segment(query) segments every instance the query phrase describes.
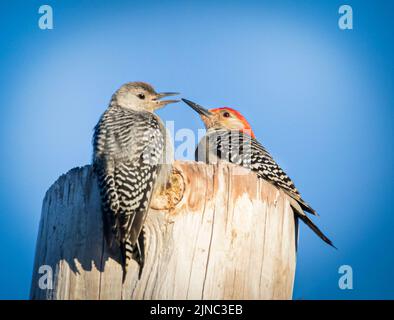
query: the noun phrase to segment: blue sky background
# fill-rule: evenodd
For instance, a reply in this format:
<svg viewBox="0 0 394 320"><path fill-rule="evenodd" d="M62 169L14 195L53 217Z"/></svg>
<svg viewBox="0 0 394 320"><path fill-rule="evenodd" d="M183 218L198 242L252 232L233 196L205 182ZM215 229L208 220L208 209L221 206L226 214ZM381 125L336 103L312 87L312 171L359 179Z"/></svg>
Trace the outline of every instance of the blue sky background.
<svg viewBox="0 0 394 320"><path fill-rule="evenodd" d="M161 91L175 90L207 107L231 106L240 110L250 121L258 138L294 180L304 196L322 216L315 220L337 245L338 252L327 246L305 227L301 226L294 299L394 299L394 270L393 159L394 80L393 71L394 43L394 6L391 1L213 1L162 1L158 2L140 1L12 1L3 1L0 13L0 99L1 103L0 134L1 157L0 168L0 298L28 298L41 205L44 193L59 175L70 169L90 162L92 129L113 93L124 82L138 80L148 81ZM195 113L183 104L177 104L160 111L162 118L175 121L175 128L201 128L202 124ZM341 31L338 27L338 7L343 4L352 4L354 17L354 30ZM38 29L38 7L49 3L54 9L54 30ZM344 264L352 265L354 275L354 290L338 289L338 267Z"/></svg>

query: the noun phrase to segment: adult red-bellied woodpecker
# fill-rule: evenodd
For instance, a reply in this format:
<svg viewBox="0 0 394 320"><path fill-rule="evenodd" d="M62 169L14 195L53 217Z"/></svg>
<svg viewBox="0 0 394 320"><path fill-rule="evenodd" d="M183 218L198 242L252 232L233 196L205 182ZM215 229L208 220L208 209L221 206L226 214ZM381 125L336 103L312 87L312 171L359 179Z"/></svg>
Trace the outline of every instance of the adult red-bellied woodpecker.
<svg viewBox="0 0 394 320"><path fill-rule="evenodd" d="M143 238L142 228L153 192L166 185L171 170L172 150L166 130L160 118L152 112L178 100L159 100L163 98L177 93L158 93L148 84L141 82L131 82L124 85L113 95L109 106L100 119L94 130L93 143L93 158L94 168L98 178L101 197L105 237L110 247L114 238L121 249L123 273L123 282L126 274L128 262L132 257L133 253L137 253L136 258L140 266L141 273L144 261Z"/></svg>
<svg viewBox="0 0 394 320"><path fill-rule="evenodd" d="M208 110L197 104L186 99L181 99L199 114L203 121L207 130L206 134L200 141L195 154L196 160L208 163L215 163L219 160L224 160L245 167L256 173L258 177L267 181L283 190L288 196L291 206L298 217L305 223L323 240L330 245L333 246L332 242L323 233L310 219L304 212L305 211L316 215L315 210L301 198L302 197L292 181L282 169L278 165L264 147L257 141L249 123L238 111L228 107L218 108Z"/></svg>

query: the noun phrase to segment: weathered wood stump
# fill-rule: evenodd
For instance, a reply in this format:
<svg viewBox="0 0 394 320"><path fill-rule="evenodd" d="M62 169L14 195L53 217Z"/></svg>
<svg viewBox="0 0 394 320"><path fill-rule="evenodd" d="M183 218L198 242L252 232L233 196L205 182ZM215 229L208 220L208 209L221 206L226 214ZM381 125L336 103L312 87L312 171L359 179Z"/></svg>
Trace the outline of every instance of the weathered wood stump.
<svg viewBox="0 0 394 320"><path fill-rule="evenodd" d="M164 194L154 198L145 224L146 242L146 262L140 279L138 279L138 265L134 261L130 264L126 280L122 285L122 269L119 263L120 255L118 248L108 248L104 239L97 182L91 166L73 169L58 179L47 192L43 204L37 244L31 291L31 299L291 299L294 279L296 255L296 228L293 212L284 193L268 183L257 179L256 175L231 164L206 165L201 163L176 161L171 188ZM42 287L42 277L49 275L42 272L43 265L50 266L53 273L52 279L47 279Z"/></svg>

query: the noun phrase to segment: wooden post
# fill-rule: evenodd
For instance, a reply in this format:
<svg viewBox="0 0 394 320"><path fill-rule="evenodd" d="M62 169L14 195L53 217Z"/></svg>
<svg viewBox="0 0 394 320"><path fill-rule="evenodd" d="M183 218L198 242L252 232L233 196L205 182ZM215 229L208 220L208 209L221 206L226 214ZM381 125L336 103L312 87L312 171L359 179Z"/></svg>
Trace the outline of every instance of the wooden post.
<svg viewBox="0 0 394 320"><path fill-rule="evenodd" d="M122 271L119 261L119 249L108 248L103 237L99 193L96 178L90 166L73 169L60 177L48 191L44 199L38 237L31 289L31 299L291 299L294 279L296 255L296 229L294 216L287 199L283 192L244 169L222 162L216 165L208 165L201 163L176 161L171 187L165 194L155 197L145 224L146 242L146 264L138 281L138 266L134 261L130 264L126 282L122 285Z"/></svg>

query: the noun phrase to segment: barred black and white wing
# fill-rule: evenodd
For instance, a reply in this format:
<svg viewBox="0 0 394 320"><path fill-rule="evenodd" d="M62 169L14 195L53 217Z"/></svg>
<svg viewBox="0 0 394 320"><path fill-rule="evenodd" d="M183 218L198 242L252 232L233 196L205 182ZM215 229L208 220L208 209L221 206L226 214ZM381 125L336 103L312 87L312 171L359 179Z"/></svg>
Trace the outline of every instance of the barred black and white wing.
<svg viewBox="0 0 394 320"><path fill-rule="evenodd" d="M196 151L196 159L211 163L215 158L227 161L242 166L251 170L256 173L258 177L267 181L282 189L285 192L295 201L292 206L300 217L318 236L331 245L332 243L305 214L303 210L316 215L315 210L301 198L301 195L288 175L282 170L269 153L257 140L246 134L237 130L215 129L210 129L199 145Z"/></svg>
<svg viewBox="0 0 394 320"><path fill-rule="evenodd" d="M101 194L104 228L107 241L111 246L113 238L121 246L125 270L135 248L143 226L156 180L161 168L161 161L164 145L164 129L158 118L149 112L136 112L118 107L111 107L104 114L95 128L93 143L94 149L94 166L98 177Z"/></svg>

